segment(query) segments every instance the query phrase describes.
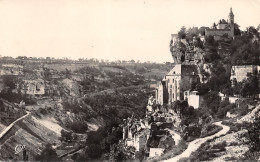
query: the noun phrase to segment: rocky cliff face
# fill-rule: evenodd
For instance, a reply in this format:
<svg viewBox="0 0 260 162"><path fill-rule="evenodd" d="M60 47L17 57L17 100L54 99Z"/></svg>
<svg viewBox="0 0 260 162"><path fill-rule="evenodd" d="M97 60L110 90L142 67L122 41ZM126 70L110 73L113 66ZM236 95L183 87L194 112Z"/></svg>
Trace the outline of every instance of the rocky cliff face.
<svg viewBox="0 0 260 162"><path fill-rule="evenodd" d="M184 39L177 39L174 43L171 39L170 46L170 51L174 60L174 63L179 64L186 64L190 65L199 64L203 64L204 62L204 54L205 52L201 49L197 47L195 47L193 42L189 42L189 43Z"/></svg>
<svg viewBox="0 0 260 162"><path fill-rule="evenodd" d="M175 64L190 65L196 65L197 67L198 74L200 78L200 81L203 82L204 77L202 73L203 68L204 64L204 60L205 52L204 50L200 48L195 46L195 42L187 42L186 39L176 39L175 41L171 40L170 43L170 51L171 53Z"/></svg>
<svg viewBox="0 0 260 162"><path fill-rule="evenodd" d="M186 47L182 42L178 41L174 42L171 39L170 46L170 51L172 55L174 62L174 63L179 64L183 62L184 62L185 58L185 53Z"/></svg>

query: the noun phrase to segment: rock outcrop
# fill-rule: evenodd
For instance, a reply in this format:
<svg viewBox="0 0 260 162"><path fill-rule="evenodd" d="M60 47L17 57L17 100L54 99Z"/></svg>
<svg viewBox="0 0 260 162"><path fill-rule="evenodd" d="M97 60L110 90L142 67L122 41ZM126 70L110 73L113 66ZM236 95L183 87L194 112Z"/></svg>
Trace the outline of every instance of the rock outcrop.
<svg viewBox="0 0 260 162"><path fill-rule="evenodd" d="M201 48L197 47L195 47L193 42L189 42L189 43L184 39L176 39L175 41L171 40L170 45L170 51L172 55L175 64L185 64L187 65L192 64L190 65L199 64L203 64L204 62L204 53L205 53Z"/></svg>

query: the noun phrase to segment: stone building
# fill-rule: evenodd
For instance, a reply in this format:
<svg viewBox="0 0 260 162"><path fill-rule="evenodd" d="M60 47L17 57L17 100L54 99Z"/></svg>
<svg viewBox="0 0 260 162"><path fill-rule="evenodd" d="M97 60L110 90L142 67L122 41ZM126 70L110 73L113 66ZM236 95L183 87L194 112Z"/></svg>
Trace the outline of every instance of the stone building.
<svg viewBox="0 0 260 162"><path fill-rule="evenodd" d="M149 158L150 157L161 156L164 152L165 149L163 148L150 148Z"/></svg>
<svg viewBox="0 0 260 162"><path fill-rule="evenodd" d="M139 151L146 148L147 140L149 139L150 135L150 130L148 124L149 123L145 120L142 120L138 121L131 118L129 118L125 120L123 127L123 139L125 143L126 146L134 146L136 149L136 151Z"/></svg>
<svg viewBox="0 0 260 162"><path fill-rule="evenodd" d="M193 82L198 82L199 80L198 70L196 65L188 65L176 64L171 71L167 74L162 82L162 84L159 84L157 93L156 94L156 103L161 105L165 103L166 104L170 104L175 101L180 100L184 100L184 91L186 91L192 88L192 86L191 88ZM167 101L163 99L167 97Z"/></svg>
<svg viewBox="0 0 260 162"><path fill-rule="evenodd" d="M230 10L230 12L228 18L228 20L227 21L223 19L218 22L220 23L216 24L214 23L213 27L210 29L206 29L205 31L205 35L208 36L214 36L215 39L221 39L221 37L225 36L225 35L231 38L234 37L234 15L232 11L232 7Z"/></svg>
<svg viewBox="0 0 260 162"><path fill-rule="evenodd" d="M260 66L256 65L241 65L237 66L232 66L231 71L231 75L230 79L233 86L235 83L236 82L242 82L245 78L246 80L248 76L252 74L253 75L257 75L259 74Z"/></svg>
<svg viewBox="0 0 260 162"><path fill-rule="evenodd" d="M158 82L157 85L155 92L156 104L163 105L165 103L167 103L168 99L168 95L166 85L166 81L165 79L163 80Z"/></svg>
<svg viewBox="0 0 260 162"><path fill-rule="evenodd" d="M184 95L183 92L187 90L191 89L192 82L196 81L199 79L198 75L197 66L195 65L185 65L177 64L166 76L168 96L168 102L169 104L175 101L184 99Z"/></svg>
<svg viewBox="0 0 260 162"><path fill-rule="evenodd" d="M203 102L203 96L199 95L197 91L192 91L188 90L184 92L184 99L187 100L187 101L189 105L189 106L193 106L195 110L196 109L199 108Z"/></svg>

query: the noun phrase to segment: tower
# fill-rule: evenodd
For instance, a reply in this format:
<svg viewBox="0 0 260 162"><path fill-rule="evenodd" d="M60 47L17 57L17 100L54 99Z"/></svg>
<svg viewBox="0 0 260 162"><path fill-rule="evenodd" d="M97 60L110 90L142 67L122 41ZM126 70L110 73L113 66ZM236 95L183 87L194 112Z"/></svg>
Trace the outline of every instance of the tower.
<svg viewBox="0 0 260 162"><path fill-rule="evenodd" d="M232 11L232 8L230 8L229 19L230 26L231 34L232 38L234 35L234 15Z"/></svg>

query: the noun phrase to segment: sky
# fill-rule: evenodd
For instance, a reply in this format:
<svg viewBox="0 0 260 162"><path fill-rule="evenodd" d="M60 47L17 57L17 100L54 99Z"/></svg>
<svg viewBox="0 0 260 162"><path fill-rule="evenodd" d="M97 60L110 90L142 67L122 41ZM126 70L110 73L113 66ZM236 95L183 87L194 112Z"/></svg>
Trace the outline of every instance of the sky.
<svg viewBox="0 0 260 162"><path fill-rule="evenodd" d="M94 58L108 60L134 60L158 62L173 62L171 54L169 50L169 43L171 38L171 34L177 33L182 26L191 27L210 26L221 19L227 19L231 6L235 17L235 22L239 24L242 30L249 26L253 26L257 27L260 23L260 0L165 0L161 1L157 0L0 0L0 56L6 56L49 57L62 58L66 57L71 59L86 58Z"/></svg>

